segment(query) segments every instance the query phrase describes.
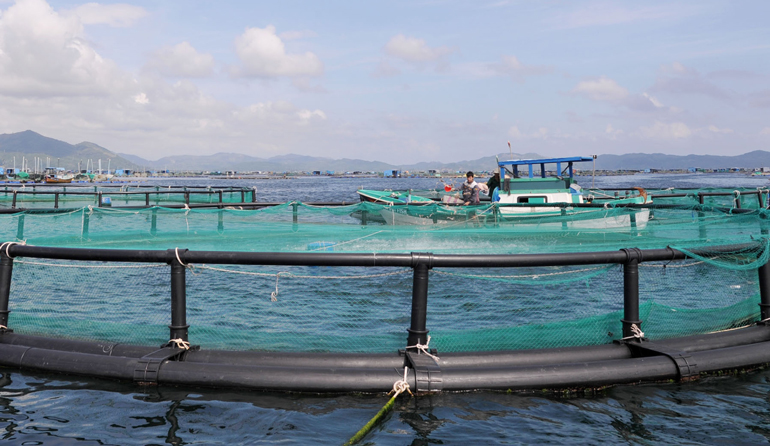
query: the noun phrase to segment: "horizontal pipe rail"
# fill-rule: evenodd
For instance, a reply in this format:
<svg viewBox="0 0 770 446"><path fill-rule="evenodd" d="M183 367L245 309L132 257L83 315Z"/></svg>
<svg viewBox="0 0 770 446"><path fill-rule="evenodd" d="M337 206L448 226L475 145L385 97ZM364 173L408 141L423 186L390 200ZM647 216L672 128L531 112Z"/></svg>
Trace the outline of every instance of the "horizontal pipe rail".
<svg viewBox="0 0 770 446"><path fill-rule="evenodd" d="M183 263L307 266L410 267L427 262L431 268L440 267L454 268L459 267L512 267L557 266L624 263L630 258L625 251L610 251L575 253L488 255L460 254L346 253L298 253L191 251L179 249L179 256ZM142 250L42 247L14 244L7 248L12 257L28 257L67 260L161 263L172 263L176 258L174 250ZM677 260L686 258L684 252L670 248L639 250L639 262ZM758 247L758 242L736 245L726 245L692 250L696 255L700 252L733 252Z"/></svg>

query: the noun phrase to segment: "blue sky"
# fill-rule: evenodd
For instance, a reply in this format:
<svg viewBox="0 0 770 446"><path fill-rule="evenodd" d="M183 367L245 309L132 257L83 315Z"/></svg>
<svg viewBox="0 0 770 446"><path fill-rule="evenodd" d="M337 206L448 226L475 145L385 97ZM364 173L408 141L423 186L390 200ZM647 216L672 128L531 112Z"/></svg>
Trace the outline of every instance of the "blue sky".
<svg viewBox="0 0 770 446"><path fill-rule="evenodd" d="M354 158L391 162L456 161L506 153L509 140L515 153L536 153L546 156L639 153L734 155L770 147L770 1L682 1L411 1L363 2L345 1L217 2L185 1L98 3L34 0L0 1L0 134L31 130L72 143L91 141L114 151L155 159L169 155L235 152L263 158L291 153L336 158Z"/></svg>

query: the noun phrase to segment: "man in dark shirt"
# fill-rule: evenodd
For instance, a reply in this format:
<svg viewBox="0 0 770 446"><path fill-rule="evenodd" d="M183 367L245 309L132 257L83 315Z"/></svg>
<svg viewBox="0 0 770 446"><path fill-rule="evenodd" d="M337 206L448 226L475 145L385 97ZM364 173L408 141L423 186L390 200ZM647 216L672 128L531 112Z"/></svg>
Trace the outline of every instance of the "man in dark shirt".
<svg viewBox="0 0 770 446"><path fill-rule="evenodd" d="M499 172L495 172L492 176L487 182L486 184L488 188L488 193L491 199L492 195L493 197L494 189L499 187L500 185L500 176Z"/></svg>

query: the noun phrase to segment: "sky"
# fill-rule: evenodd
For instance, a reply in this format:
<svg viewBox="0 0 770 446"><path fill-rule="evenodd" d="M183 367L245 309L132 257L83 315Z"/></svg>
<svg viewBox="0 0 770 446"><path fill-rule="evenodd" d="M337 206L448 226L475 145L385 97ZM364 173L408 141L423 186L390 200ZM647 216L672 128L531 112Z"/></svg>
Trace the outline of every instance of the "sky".
<svg viewBox="0 0 770 446"><path fill-rule="evenodd" d="M87 140L111 150L155 160L165 156L240 153L262 158L289 154L367 160L401 164L429 161L451 162L507 153L535 153L549 157L641 153L736 155L770 148L770 11L769 1L535 1L478 0L298 1L138 1L127 3L86 3L38 0L0 1L0 134L30 130L74 144Z"/></svg>

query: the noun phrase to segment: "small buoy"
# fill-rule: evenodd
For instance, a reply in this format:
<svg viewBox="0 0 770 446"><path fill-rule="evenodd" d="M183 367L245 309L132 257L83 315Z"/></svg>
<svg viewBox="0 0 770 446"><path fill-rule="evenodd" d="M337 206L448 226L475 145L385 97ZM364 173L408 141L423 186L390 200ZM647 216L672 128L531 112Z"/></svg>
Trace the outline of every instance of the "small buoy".
<svg viewBox="0 0 770 446"><path fill-rule="evenodd" d="M448 185L446 185L445 184L444 189L446 192L450 192L452 190L452 186Z"/></svg>

